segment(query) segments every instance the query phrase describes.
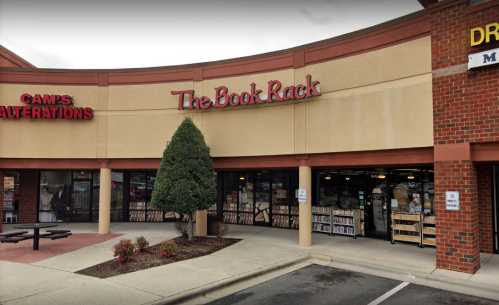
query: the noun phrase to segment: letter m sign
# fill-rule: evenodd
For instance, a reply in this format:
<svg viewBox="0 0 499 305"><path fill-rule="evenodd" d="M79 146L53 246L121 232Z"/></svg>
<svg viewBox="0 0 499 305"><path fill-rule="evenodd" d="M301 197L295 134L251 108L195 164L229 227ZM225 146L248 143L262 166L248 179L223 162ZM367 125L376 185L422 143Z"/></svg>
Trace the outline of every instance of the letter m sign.
<svg viewBox="0 0 499 305"><path fill-rule="evenodd" d="M493 52L493 53L486 54L488 53L483 54L483 64L492 63L496 62L496 52Z"/></svg>
<svg viewBox="0 0 499 305"><path fill-rule="evenodd" d="M499 63L497 54L499 51L499 47L498 49L494 49L482 52L471 54L469 54L468 66L468 70L484 66L493 65Z"/></svg>

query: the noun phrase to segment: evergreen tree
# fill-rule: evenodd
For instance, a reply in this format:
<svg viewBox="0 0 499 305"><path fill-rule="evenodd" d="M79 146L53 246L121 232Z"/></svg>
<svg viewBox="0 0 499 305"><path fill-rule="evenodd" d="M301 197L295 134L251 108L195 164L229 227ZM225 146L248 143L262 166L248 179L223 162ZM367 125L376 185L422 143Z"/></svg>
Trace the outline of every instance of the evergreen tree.
<svg viewBox="0 0 499 305"><path fill-rule="evenodd" d="M212 160L209 154L209 149L206 144L203 135L190 118L186 118L177 129L170 142L165 149L156 178L151 201L154 206L164 211L170 211L178 213L188 222L187 232L189 239L192 239L193 231L193 225L192 221L196 210L204 210L216 203L216 183Z"/></svg>

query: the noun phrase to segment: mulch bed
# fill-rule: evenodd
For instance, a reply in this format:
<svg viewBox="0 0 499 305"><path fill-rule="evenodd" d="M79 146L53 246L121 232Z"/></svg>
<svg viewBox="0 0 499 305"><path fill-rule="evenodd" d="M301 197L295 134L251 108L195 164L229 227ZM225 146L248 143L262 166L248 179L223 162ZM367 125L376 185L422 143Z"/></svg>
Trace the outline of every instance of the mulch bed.
<svg viewBox="0 0 499 305"><path fill-rule="evenodd" d="M177 251L174 257L161 257L159 254L159 244L148 247L145 251L136 253L129 262L122 264L118 263L115 259L77 271L76 273L100 278L104 278L150 268L210 254L240 241L240 239L211 237L195 237L190 241L182 237L178 237L173 239L177 245Z"/></svg>

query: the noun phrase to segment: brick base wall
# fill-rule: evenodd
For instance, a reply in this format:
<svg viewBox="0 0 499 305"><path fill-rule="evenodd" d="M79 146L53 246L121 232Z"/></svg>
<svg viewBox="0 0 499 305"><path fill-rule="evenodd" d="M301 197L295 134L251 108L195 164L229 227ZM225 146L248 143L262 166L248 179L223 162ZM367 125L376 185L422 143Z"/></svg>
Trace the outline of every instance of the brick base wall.
<svg viewBox="0 0 499 305"><path fill-rule="evenodd" d="M493 253L493 215L492 192L492 165L479 165L477 168L477 180L479 213L480 233L480 252Z"/></svg>
<svg viewBox="0 0 499 305"><path fill-rule="evenodd" d="M437 221L436 225L437 235L436 244L437 248L436 257L436 262L437 268L440 268L463 272L472 273L476 272L480 266L480 255L479 236L480 232L479 221L479 211L478 206L476 169L472 162L468 160L461 161L441 161L435 162L435 202ZM460 195L460 211L447 211L445 203L445 191L459 191Z"/></svg>
<svg viewBox="0 0 499 305"><path fill-rule="evenodd" d="M37 221L37 215L38 193L39 176L37 171L21 171L20 178L19 195L19 216L18 223L33 223Z"/></svg>

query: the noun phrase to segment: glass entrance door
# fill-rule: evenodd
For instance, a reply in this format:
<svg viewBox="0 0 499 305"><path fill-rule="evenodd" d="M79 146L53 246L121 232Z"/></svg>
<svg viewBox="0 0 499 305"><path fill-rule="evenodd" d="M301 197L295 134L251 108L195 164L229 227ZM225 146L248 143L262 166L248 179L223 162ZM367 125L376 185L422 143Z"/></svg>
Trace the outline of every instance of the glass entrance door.
<svg viewBox="0 0 499 305"><path fill-rule="evenodd" d="M82 180L84 181L75 180L73 181L72 200L72 209L71 222L85 222L91 220L90 210L91 212L92 188L91 180Z"/></svg>

